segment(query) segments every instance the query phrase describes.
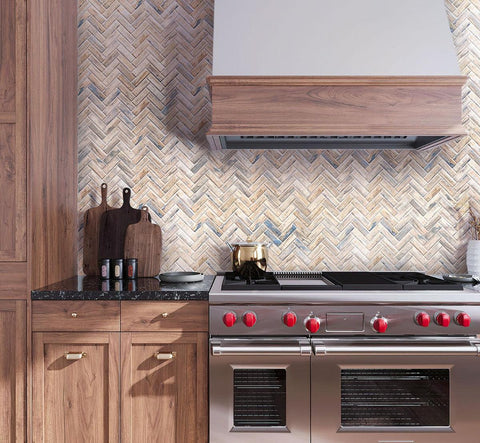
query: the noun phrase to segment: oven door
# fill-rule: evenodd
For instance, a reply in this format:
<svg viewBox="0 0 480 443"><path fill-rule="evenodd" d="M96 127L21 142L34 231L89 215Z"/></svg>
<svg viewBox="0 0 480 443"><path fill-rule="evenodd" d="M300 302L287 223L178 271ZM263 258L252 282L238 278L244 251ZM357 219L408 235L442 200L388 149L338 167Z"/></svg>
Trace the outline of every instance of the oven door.
<svg viewBox="0 0 480 443"><path fill-rule="evenodd" d="M310 364L311 346L309 340L304 338L267 339L243 339L222 338L210 340L209 386L210 394L210 443L250 442L259 443L269 442L282 443L310 443Z"/></svg>
<svg viewBox="0 0 480 443"><path fill-rule="evenodd" d="M312 443L432 443L451 443L480 441L478 431L478 412L480 408L480 374L479 343L472 338L433 338L385 339L365 338L349 340L345 338L312 340L314 355L312 359Z"/></svg>

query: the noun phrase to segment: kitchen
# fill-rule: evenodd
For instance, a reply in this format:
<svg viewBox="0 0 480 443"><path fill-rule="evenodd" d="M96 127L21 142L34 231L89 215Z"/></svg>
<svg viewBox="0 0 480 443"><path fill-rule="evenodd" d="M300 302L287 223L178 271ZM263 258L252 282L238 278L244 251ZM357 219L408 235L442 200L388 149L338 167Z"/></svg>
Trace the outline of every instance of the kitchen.
<svg viewBox="0 0 480 443"><path fill-rule="evenodd" d="M245 2L233 15L239 20L217 21L221 0L196 2L180 1L9 0L2 3L2 67L0 71L0 155L9 168L2 168L4 230L0 238L0 314L3 318L0 339L10 358L2 359L2 397L13 406L6 410L0 425L6 441L121 441L204 442L235 441L260 440L259 432L228 432L220 438L209 422L207 363L215 358L208 338L239 333L241 308L230 333L209 331L209 290L218 271L231 271L231 252L226 244L248 240L269 243L267 271L321 271L424 272L430 275L466 273L467 244L471 238L469 209L480 213L476 116L477 90L478 4L466 0L430 1L421 4L371 1L319 5L340 21L312 25L301 6L289 5L282 23L279 2L263 1L278 27L248 28L248 39L237 29L250 14L260 20L261 1ZM455 119L458 137L423 150L403 149L386 138L369 145L366 136L390 135L361 132L347 134L318 132L317 136L363 136L346 146L322 139L326 146L295 149L299 140L278 138L281 132L243 134L278 137L265 150L242 146L235 133L221 133L228 118L223 84L210 75L253 75L241 58L251 54L260 68L274 61L258 55L267 30L280 37L283 46L309 35L313 28L322 38L314 52L305 45L280 54L279 68L298 70L278 73L291 76L415 75L455 77L447 93L434 93L436 98L452 97L444 106L431 106L429 114ZM121 206L123 188L130 188L132 208L148 207L152 222L162 228L161 272L196 271L205 275L204 281L180 287L137 280L134 299L125 297L128 281L108 292L100 285L79 287L75 275L83 276L85 212L100 204L100 184L108 184L107 203L115 209ZM297 434L281 431L267 438L289 441L379 441L476 441L470 432L476 422L466 418L462 424L444 423L442 432L369 433L362 432L310 433L310 422ZM457 288L431 299L431 304L463 302L441 310L430 308L415 310L429 315L430 324L422 335L441 334L436 314L447 313L452 320L448 332L460 338L462 350L473 353L476 341L467 341L457 317L472 300ZM295 308L302 303L288 304L298 319L291 332L309 341L311 366L318 365L314 349L332 349L332 344L321 340L329 311ZM388 46L387 37L395 36L399 43L377 54L357 40L374 20L375 37ZM299 111L284 117L273 114L282 127L301 125L306 114ZM259 118L258 110L277 110L286 104L267 100L242 114ZM320 332L306 332L301 323L313 312L320 319ZM425 43L409 40L436 25L442 32ZM399 56L402 40L420 60L418 73L412 61ZM422 52L447 39L438 56L421 63ZM342 120L363 118L371 109L363 102L360 114L342 110ZM221 306L222 289L212 286L210 309ZM249 297L255 305L272 295L268 290ZM436 365L455 366L454 355L442 360L434 355ZM368 322L378 313L365 310L365 329L374 334ZM256 330L262 333L262 317L255 306ZM407 16L408 33L394 26ZM424 122L417 109L408 125ZM411 136L449 136L445 132L417 134ZM468 310L474 329L476 308ZM298 52L300 57L294 65L288 61ZM389 318L387 335L396 328ZM248 45L232 52L233 43ZM216 150L227 142L237 147ZM423 86L402 84L400 90ZM339 429L339 416L329 421ZM214 31L225 46L215 44ZM411 364L425 365L425 357Z"/></svg>

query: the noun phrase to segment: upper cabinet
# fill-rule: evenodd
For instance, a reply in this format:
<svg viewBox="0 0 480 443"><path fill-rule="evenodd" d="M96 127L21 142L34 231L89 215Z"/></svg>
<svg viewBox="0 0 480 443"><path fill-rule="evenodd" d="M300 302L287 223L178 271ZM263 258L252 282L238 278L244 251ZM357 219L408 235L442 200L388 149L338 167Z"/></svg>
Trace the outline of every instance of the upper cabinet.
<svg viewBox="0 0 480 443"><path fill-rule="evenodd" d="M76 137L77 125L77 0L2 0L0 10L0 208L2 227L0 234L0 298L18 299L27 297L28 290L70 277L76 273L77 223L77 141Z"/></svg>
<svg viewBox="0 0 480 443"><path fill-rule="evenodd" d="M26 105L25 101L26 81L26 0L7 0L2 2L0 18L0 152L0 205L2 216L2 228L0 232L0 262L17 262L26 260L26 179L27 175L26 166Z"/></svg>

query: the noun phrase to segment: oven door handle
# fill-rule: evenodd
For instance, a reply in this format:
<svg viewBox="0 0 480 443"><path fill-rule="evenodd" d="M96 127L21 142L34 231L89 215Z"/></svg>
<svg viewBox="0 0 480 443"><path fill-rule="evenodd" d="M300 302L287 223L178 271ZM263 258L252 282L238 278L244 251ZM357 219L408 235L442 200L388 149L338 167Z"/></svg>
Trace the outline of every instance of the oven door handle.
<svg viewBox="0 0 480 443"><path fill-rule="evenodd" d="M302 340L271 343L259 341L240 341L238 342L226 340L211 340L210 346L212 356L222 356L226 355L231 356L246 356L250 355L261 356L310 356L312 353L312 349L309 340Z"/></svg>
<svg viewBox="0 0 480 443"><path fill-rule="evenodd" d="M453 356L480 356L480 342L463 342L454 344L446 343L430 344L432 343L416 343L412 344L404 343L400 344L396 343L363 343L359 344L345 343L335 343L313 342L314 355L319 357L336 356L377 356L388 355L395 356L399 355L406 356L410 355Z"/></svg>

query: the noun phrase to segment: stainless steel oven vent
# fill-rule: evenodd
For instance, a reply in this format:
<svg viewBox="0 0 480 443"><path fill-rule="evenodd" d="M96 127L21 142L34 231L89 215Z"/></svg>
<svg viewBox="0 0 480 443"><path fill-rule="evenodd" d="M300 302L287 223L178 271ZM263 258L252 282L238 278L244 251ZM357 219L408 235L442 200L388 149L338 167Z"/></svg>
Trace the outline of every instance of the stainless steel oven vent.
<svg viewBox="0 0 480 443"><path fill-rule="evenodd" d="M449 369L347 369L341 371L341 422L342 428L357 427L449 427Z"/></svg>
<svg viewBox="0 0 480 443"><path fill-rule="evenodd" d="M234 427L259 427L286 426L286 369L234 369Z"/></svg>

